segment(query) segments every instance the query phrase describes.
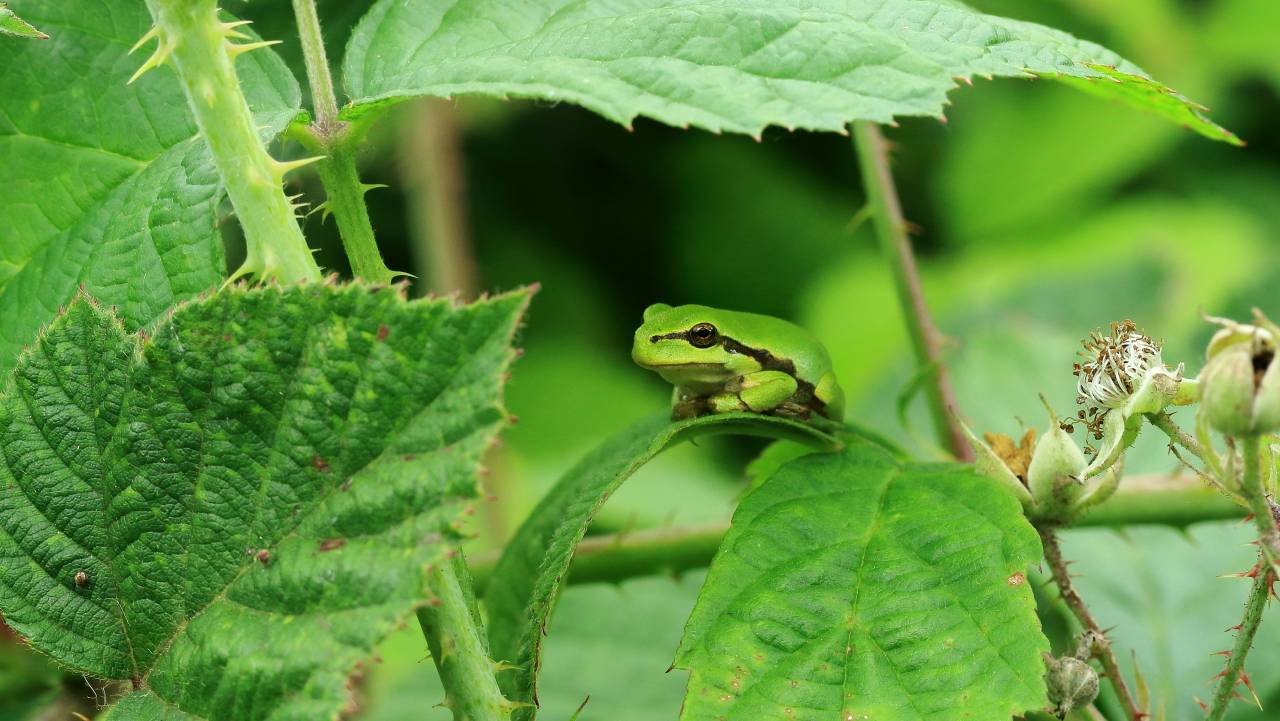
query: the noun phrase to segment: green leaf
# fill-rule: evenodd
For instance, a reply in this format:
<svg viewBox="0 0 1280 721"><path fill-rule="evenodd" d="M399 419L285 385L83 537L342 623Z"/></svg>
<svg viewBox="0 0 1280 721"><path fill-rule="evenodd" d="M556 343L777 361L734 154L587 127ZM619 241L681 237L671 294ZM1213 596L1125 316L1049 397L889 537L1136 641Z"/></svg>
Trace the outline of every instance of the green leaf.
<svg viewBox="0 0 1280 721"><path fill-rule="evenodd" d="M0 164L5 170L5 189L0 195L0 341L0 374L11 368L18 352L82 286L104 303L116 306L129 329L145 325L170 306L220 282L226 272L216 214L223 194L210 153L198 136L180 87L169 67L157 69L130 86L125 83L145 58L127 51L150 27L151 19L142 0L73 0L55 3L19 0L13 6L56 36L49 43L0 43ZM300 101L297 85L281 61L267 50L241 56L236 69L267 136L280 132L296 112Z"/></svg>
<svg viewBox="0 0 1280 721"><path fill-rule="evenodd" d="M7 622L41 651L83 674L131 681L136 689L107 716L114 719L329 719L347 702L346 675L426 597L423 568L439 556L477 493L477 465L506 418L499 399L512 332L529 298L523 291L457 309L444 300L406 302L391 288L312 286L227 291L180 307L150 334L127 335L116 317L90 300L78 298L22 358L0 397L0 606Z"/></svg>
<svg viewBox="0 0 1280 721"><path fill-rule="evenodd" d="M11 35L21 37L39 39L49 39L48 35L29 24L7 7L7 3L0 3L0 35Z"/></svg>
<svg viewBox="0 0 1280 721"><path fill-rule="evenodd" d="M1016 500L963 466L908 464L869 444L854 444L842 453L809 454L786 464L740 504L686 628L676 665L692 672L681 719L794 719L806 721L1000 719L1045 705L1042 652L1048 650L1024 573L1040 559L1040 543Z"/></svg>
<svg viewBox="0 0 1280 721"><path fill-rule="evenodd" d="M545 629L578 544L601 506L628 477L659 453L674 443L708 434L733 433L783 438L830 447L835 440L807 425L778 418L746 413L713 415L674 423L663 414L637 423L603 443L572 468L543 499L507 545L487 585L484 600L489 613L489 634L492 657L518 667L498 677L505 695L512 701L537 704L537 684ZM512 716L517 719L533 717L533 708L523 708Z"/></svg>
<svg viewBox="0 0 1280 721"><path fill-rule="evenodd" d="M740 0L730 3L707 0L624 0L606 3L536 0L513 5L495 0L461 0L445 4L427 0L382 0L365 16L349 44L343 72L354 104L344 112L349 119L407 96L473 94L526 97L577 103L627 127L640 114L671 125L759 135L767 125L841 132L853 120L889 122L900 116L942 116L950 89L974 76L1043 77L1079 80L1094 92L1174 120L1210 138L1238 143L1237 137L1205 118L1201 107L1147 77L1141 69L1101 47L1044 26L983 14L951 0Z"/></svg>
<svg viewBox="0 0 1280 721"><path fill-rule="evenodd" d="M1257 560L1256 547L1250 543L1257 537L1250 525L1233 522L1199 524L1182 531L1156 527L1129 527L1120 532L1107 529L1068 530L1061 535L1065 556L1072 561L1078 590L1101 625L1114 628L1108 632L1127 678L1134 678L1132 658L1135 653L1150 690L1154 717L1174 721L1201 721L1205 715L1194 699L1211 700L1214 678L1225 666L1226 658L1215 653L1232 648L1234 633L1228 629L1239 623L1250 580L1221 576L1248 571ZM1280 678L1273 670L1280 667L1280 627L1273 608L1266 612L1245 666L1265 709L1243 702L1232 703L1227 718L1242 721L1263 721L1275 718L1274 706L1280 701Z"/></svg>

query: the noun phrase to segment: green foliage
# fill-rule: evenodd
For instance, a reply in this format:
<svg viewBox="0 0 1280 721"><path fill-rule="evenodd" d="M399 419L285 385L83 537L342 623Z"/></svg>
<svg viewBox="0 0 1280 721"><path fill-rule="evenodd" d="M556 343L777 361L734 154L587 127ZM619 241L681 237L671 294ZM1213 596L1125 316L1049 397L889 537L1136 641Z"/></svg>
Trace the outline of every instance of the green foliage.
<svg viewBox="0 0 1280 721"><path fill-rule="evenodd" d="M854 119L887 122L908 114L941 117L949 90L974 76L1038 76L1078 80L1094 92L1158 114L1215 139L1238 143L1234 136L1205 118L1200 107L1147 77L1143 71L1104 48L1043 26L982 14L955 2L932 0L868 0L809 3L750 0L729 5L692 0L632 1L605 4L542 0L513 7L489 0L473 0L444 7L429 0L382 0L371 10L353 36L344 65L347 85L355 103L345 114L353 118L389 100L424 95L487 94L575 102L628 127L639 114L673 125L759 135L767 125L839 132Z"/></svg>
<svg viewBox="0 0 1280 721"><path fill-rule="evenodd" d="M47 39L49 36L19 17L7 7L7 3L0 3L0 35L9 35L26 38Z"/></svg>
<svg viewBox="0 0 1280 721"><path fill-rule="evenodd" d="M966 467L902 463L870 444L851 444L845 452L809 454L787 463L740 504L688 624L675 665L693 672L681 719L837 718L938 719L1000 718L1045 706L1042 653L1048 649L1024 573L1040 559L1040 544L1015 499Z"/></svg>
<svg viewBox="0 0 1280 721"><path fill-rule="evenodd" d="M546 625L565 580L574 551L601 506L620 485L644 464L673 443L711 434L738 433L786 438L822 446L831 446L835 440L807 425L779 418L746 413L712 415L674 423L663 414L634 424L584 457L541 501L505 549L490 580L484 599L488 609L491 656L517 667L499 678L508 700L536 704L537 680ZM515 718L532 718L531 707L516 711Z"/></svg>
<svg viewBox="0 0 1280 721"><path fill-rule="evenodd" d="M477 465L506 417L499 401L500 379L511 357L509 339L529 297L524 291L456 309L444 300L406 302L392 289L353 285L229 291L180 307L147 336L126 334L117 318L88 298L77 299L21 359L0 400L0 604L10 625L53 659L85 674L132 681L135 689L108 716L120 719L174 718L245 719L329 717L347 702L343 679L425 597L423 568L438 557L477 492Z"/></svg>
<svg viewBox="0 0 1280 721"><path fill-rule="evenodd" d="M141 0L73 0L55 3L15 0L13 7L56 36L50 43L0 43L0 167L5 167L5 191L0 196L0 374L12 368L18 351L82 286L102 302L116 307L129 329L143 326L175 303L217 284L226 274L221 238L217 228L222 191L208 148L199 138L178 84L169 69L154 70L132 85L125 84L142 60L128 55L129 48L148 30L151 20ZM267 138L284 129L300 103L297 86L281 61L266 50L241 57L236 70Z"/></svg>
<svg viewBox="0 0 1280 721"><path fill-rule="evenodd" d="M1115 627L1113 634L1121 661L1132 678L1132 659L1135 654L1151 691L1153 716L1172 721L1199 721L1205 717L1194 697L1208 700L1213 691L1211 680L1222 669L1224 658L1214 653L1230 648L1235 637L1228 629L1238 623L1249 584L1248 579L1219 577L1248 570L1257 558L1250 527L1236 523L1195 525L1184 532L1161 528L1137 527L1118 532L1107 529L1075 530L1063 534L1064 552L1080 561L1072 566L1080 593L1086 598L1101 624ZM1268 610L1246 667L1264 709L1245 703L1232 704L1229 719L1259 721L1273 717L1275 704L1280 701L1280 679L1273 670L1280 667L1280 625Z"/></svg>
<svg viewBox="0 0 1280 721"><path fill-rule="evenodd" d="M539 715L546 719L567 720L589 696L581 721L672 721L684 695L687 673L669 669L673 650L678 645L680 631L693 606L704 575L699 571L676 580L660 576L629 579L617 584L588 584L566 586L549 623L547 643L539 677ZM370 678L366 690L369 701L359 718L365 721L450 721L452 712L439 705L445 694L436 675L424 667L421 631L404 628L378 650L383 661Z"/></svg>

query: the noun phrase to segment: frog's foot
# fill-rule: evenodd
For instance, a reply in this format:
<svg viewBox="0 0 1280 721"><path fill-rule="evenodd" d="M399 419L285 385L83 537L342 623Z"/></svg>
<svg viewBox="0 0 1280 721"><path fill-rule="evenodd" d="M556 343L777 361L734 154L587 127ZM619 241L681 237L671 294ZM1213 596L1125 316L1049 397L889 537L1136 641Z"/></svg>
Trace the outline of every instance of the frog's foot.
<svg viewBox="0 0 1280 721"><path fill-rule="evenodd" d="M800 420L807 420L811 418L813 414L811 409L805 405L789 401L785 401L773 409L772 414L782 417Z"/></svg>
<svg viewBox="0 0 1280 721"><path fill-rule="evenodd" d="M712 410L707 397L690 396L677 399L673 401L671 418L676 421L685 420L718 411Z"/></svg>
<svg viewBox="0 0 1280 721"><path fill-rule="evenodd" d="M797 381L789 374L779 371L770 371L766 370L741 376L734 385L738 386L737 397L747 410L761 413L773 411L786 404L795 393L798 387Z"/></svg>

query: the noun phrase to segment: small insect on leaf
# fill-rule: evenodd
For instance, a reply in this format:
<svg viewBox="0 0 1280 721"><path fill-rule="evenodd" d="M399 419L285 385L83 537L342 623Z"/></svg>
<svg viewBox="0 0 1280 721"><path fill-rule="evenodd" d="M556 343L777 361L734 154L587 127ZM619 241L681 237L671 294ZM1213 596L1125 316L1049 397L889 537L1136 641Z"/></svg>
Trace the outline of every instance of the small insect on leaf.
<svg viewBox="0 0 1280 721"><path fill-rule="evenodd" d="M89 577L85 571L81 570L76 572L74 576L74 583L78 588L82 588L88 585L89 581Z"/></svg>

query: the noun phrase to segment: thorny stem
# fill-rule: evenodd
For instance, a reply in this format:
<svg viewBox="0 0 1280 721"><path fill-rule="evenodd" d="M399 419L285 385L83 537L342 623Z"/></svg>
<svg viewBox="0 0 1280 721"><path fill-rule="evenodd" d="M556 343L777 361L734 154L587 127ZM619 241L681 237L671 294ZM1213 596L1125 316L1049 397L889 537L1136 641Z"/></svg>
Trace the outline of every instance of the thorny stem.
<svg viewBox="0 0 1280 721"><path fill-rule="evenodd" d="M924 386L937 438L959 461L972 462L974 454L956 418L956 402L947 371L941 360L939 351L940 339L925 301L909 237L889 165L888 147L877 124L865 121L853 122L853 135L868 205L873 211L874 222L882 251L890 265L905 320L911 336L918 366L933 367L931 382Z"/></svg>
<svg viewBox="0 0 1280 721"><path fill-rule="evenodd" d="M1139 708L1123 677L1117 660L1103 631L1078 593L1074 588L1054 530L1048 526L1039 529L1046 561L1049 566L1055 583L1059 588L1062 598L1086 632L1093 634L1099 640L1094 646L1092 655L1102 663L1105 675L1110 681L1123 707L1128 721L1141 721L1148 716L1144 710Z"/></svg>
<svg viewBox="0 0 1280 721"><path fill-rule="evenodd" d="M1228 657L1226 667L1221 676L1213 700L1213 704L1208 717L1208 721L1220 721L1224 716L1244 667L1244 663L1258 629L1274 577L1274 571L1260 558L1246 604L1242 621L1238 628L1236 641Z"/></svg>
<svg viewBox="0 0 1280 721"><path fill-rule="evenodd" d="M147 5L157 25L142 40L157 39L155 53L140 67L133 80L166 61L173 64L201 133L210 148L214 161L245 235L248 257L234 276L252 273L262 280L274 278L285 282L318 281L322 278L296 220L293 207L283 190L283 175L306 161L284 163L273 160L265 150L235 71L234 57L267 44L256 42L232 43L233 38L248 38L235 29L237 24L220 22L215 0L147 0Z"/></svg>
<svg viewBox="0 0 1280 721"><path fill-rule="evenodd" d="M314 0L293 0L311 93L315 120L306 132L296 132L292 135L312 151L321 153L326 157L319 163L318 172L327 196L324 208L335 217L347 256L355 275L376 283L390 283L397 275L386 267L379 251L363 195L373 187L361 183L356 164L355 144L359 134L338 119L338 106Z"/></svg>
<svg viewBox="0 0 1280 721"><path fill-rule="evenodd" d="M1259 437L1255 435L1248 435L1241 439L1244 469L1241 484L1241 494L1248 503L1258 531L1263 554L1273 567L1280 559L1280 533L1277 529L1276 519L1264 490L1261 469L1261 453Z"/></svg>
<svg viewBox="0 0 1280 721"><path fill-rule="evenodd" d="M1204 452L1198 441L1190 434L1176 424L1169 413L1162 412L1146 415L1147 420L1154 426L1166 434L1173 443L1181 446L1203 460Z"/></svg>
<svg viewBox="0 0 1280 721"><path fill-rule="evenodd" d="M514 705L505 699L497 684L494 664L490 659L465 562L459 551L427 571L427 584L431 597L417 615L446 694L444 705L452 711L455 721L508 721Z"/></svg>

